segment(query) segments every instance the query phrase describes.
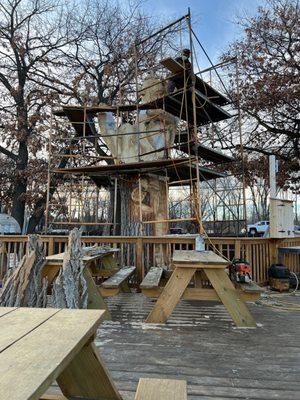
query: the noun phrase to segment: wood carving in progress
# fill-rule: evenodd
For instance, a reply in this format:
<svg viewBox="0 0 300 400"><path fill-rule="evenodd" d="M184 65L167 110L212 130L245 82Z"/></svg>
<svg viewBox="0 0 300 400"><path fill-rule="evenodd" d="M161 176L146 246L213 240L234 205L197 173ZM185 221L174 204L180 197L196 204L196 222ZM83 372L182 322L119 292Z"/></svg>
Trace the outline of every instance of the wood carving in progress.
<svg viewBox="0 0 300 400"><path fill-rule="evenodd" d="M115 118L113 114L109 112L103 112L98 114L99 127L104 141L111 152L117 163L132 163L136 162L160 160L165 159L168 151L174 145L175 135L177 130L178 118L161 109L157 110L140 110L135 124L123 123L118 126ZM123 182L119 182L120 189L124 192L129 190L127 207L130 223L139 223L141 219L144 221L163 221L168 219L168 190L166 177L150 174L143 174L143 177L127 184ZM151 72L148 77L144 82L139 93L143 103L151 102L165 94L165 89L161 81L155 77ZM152 235L163 235L168 233L168 222L153 223Z"/></svg>

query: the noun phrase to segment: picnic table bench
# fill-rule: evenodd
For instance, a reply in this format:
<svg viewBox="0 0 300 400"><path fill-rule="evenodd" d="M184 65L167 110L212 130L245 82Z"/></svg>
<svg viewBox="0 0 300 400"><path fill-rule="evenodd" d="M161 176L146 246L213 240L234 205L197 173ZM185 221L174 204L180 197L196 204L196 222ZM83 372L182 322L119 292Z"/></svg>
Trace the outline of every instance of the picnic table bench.
<svg viewBox="0 0 300 400"><path fill-rule="evenodd" d="M0 383L1 387L0 400L63 400L79 398L87 400L123 400L116 387L93 341L98 326L103 318L104 310L80 310L58 309L51 308L41 309L1 307L0 312ZM186 381L157 379L140 379L135 400L186 400ZM48 390L50 386L55 380L58 384L63 395L52 394Z"/></svg>
<svg viewBox="0 0 300 400"><path fill-rule="evenodd" d="M257 299L263 289L259 288L255 283L246 287L246 285L240 285L237 289L229 278L224 268L227 266L227 261L211 251L206 251L200 252L192 250L175 250L173 254L173 271L165 286L159 286L163 273L162 268L152 268L146 276L140 287L145 296L158 298L157 302L147 318L146 322L151 323L165 323L172 313L181 298L188 300L216 300L222 302L238 327L256 327L256 324L247 307L245 301L252 301ZM198 282L201 273L203 273L213 287L211 288L203 288ZM193 278L195 283L195 287L188 287Z"/></svg>
<svg viewBox="0 0 300 400"><path fill-rule="evenodd" d="M100 286L100 291L103 297L106 297L113 296L119 293L120 291L125 292L130 292L130 290L127 282L129 277L133 274L136 268L136 267L132 266L130 267L126 267L122 268L119 270L111 277L102 283L101 288Z"/></svg>

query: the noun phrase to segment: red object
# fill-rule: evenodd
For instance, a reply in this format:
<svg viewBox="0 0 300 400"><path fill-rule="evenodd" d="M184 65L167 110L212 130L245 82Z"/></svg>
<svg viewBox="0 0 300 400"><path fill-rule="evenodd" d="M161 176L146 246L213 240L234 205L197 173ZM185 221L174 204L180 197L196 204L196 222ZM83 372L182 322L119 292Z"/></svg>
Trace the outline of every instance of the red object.
<svg viewBox="0 0 300 400"><path fill-rule="evenodd" d="M250 282L251 280L251 274L252 270L250 264L244 260L234 259L231 264L228 265L230 279L237 282Z"/></svg>

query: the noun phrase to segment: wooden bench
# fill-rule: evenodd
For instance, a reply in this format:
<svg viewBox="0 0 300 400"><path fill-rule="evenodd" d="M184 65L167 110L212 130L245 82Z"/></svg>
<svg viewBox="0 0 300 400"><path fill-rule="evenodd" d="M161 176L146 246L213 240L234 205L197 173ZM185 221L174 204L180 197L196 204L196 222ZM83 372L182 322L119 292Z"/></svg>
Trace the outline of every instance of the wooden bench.
<svg viewBox="0 0 300 400"><path fill-rule="evenodd" d="M185 380L156 379L142 378L139 381L136 394L135 396L135 400L187 400L187 385Z"/></svg>
<svg viewBox="0 0 300 400"><path fill-rule="evenodd" d="M158 379L140 378L135 396L135 400L187 400L187 384L185 380L162 379ZM40 400L67 400L67 398L61 395L57 394L47 393L40 398Z"/></svg>
<svg viewBox="0 0 300 400"><path fill-rule="evenodd" d="M159 287L164 270L160 267L152 267L148 272L144 278L140 286L142 293L148 297L155 297L155 293L156 294Z"/></svg>
<svg viewBox="0 0 300 400"><path fill-rule="evenodd" d="M265 292L265 289L259 286L254 282L252 281L253 282L245 283L238 283L237 282L236 287L240 294L241 298L245 301L256 301L260 298L261 294Z"/></svg>
<svg viewBox="0 0 300 400"><path fill-rule="evenodd" d="M128 286L128 279L134 272L136 268L137 267L131 266L127 267L124 267L119 270L116 274L112 276L101 284L99 288L99 290L102 296L105 297L113 296L117 295L120 291L126 292L130 292L130 290Z"/></svg>

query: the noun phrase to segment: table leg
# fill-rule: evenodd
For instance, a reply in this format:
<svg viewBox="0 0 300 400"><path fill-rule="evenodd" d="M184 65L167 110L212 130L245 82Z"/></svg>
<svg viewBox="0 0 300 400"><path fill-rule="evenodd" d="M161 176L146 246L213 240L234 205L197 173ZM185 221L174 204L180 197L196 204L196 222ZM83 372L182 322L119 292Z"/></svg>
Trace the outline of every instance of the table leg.
<svg viewBox="0 0 300 400"><path fill-rule="evenodd" d="M203 281L208 280L203 270L197 270L195 273L194 277L195 283L195 287L198 288L202 288L203 286Z"/></svg>
<svg viewBox="0 0 300 400"><path fill-rule="evenodd" d="M99 352L94 343L90 343L83 347L57 379L57 382L64 396L68 398L82 398L96 400L120 400L122 399L111 378L108 371L101 359Z"/></svg>
<svg viewBox="0 0 300 400"><path fill-rule="evenodd" d="M241 300L240 296L235 288L233 284L230 280L226 272L222 269L215 269L203 268L207 276L222 302L231 316L233 320L238 327L256 327L256 324L247 307L243 300Z"/></svg>
<svg viewBox="0 0 300 400"><path fill-rule="evenodd" d="M102 309L106 310L106 311L103 318L105 320L111 320L111 315L109 311L106 303L97 287L91 274L88 267L86 266L83 271L83 275L86 281L88 294L88 303L87 308L90 309Z"/></svg>
<svg viewBox="0 0 300 400"><path fill-rule="evenodd" d="M46 263L42 270L42 278L46 278L48 282L48 286L49 288L57 276L62 266L62 264L52 265L48 265Z"/></svg>
<svg viewBox="0 0 300 400"><path fill-rule="evenodd" d="M171 314L178 303L188 285L196 270L195 268L185 267L183 268L175 268L175 269L163 290L158 299L153 309L147 317L146 322L151 323L165 323Z"/></svg>
<svg viewBox="0 0 300 400"><path fill-rule="evenodd" d="M102 261L102 265L104 269L117 269L118 267L115 257L111 254L110 254L103 256L101 260Z"/></svg>

